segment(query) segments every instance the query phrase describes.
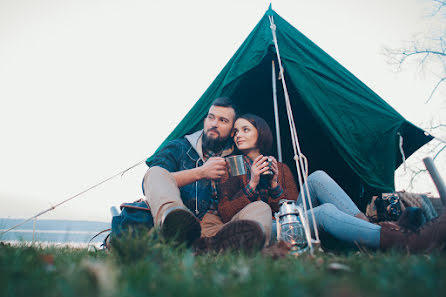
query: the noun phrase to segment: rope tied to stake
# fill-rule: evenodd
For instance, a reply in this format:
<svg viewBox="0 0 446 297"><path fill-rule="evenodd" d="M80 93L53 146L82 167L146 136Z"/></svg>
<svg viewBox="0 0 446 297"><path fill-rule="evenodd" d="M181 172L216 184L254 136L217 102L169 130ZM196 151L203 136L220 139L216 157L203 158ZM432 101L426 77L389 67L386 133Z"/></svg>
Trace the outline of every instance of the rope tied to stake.
<svg viewBox="0 0 446 297"><path fill-rule="evenodd" d="M5 234L17 228L34 219L36 219L40 216L55 209L57 207L69 201L74 199L87 192L99 186L120 175L121 175L121 178L125 173L134 168L145 162L146 158L126 169L90 187L85 190L84 190L73 196L68 198L57 204L52 206L49 208L31 217L20 223L15 225L12 227L1 233L0 232L0 236Z"/></svg>

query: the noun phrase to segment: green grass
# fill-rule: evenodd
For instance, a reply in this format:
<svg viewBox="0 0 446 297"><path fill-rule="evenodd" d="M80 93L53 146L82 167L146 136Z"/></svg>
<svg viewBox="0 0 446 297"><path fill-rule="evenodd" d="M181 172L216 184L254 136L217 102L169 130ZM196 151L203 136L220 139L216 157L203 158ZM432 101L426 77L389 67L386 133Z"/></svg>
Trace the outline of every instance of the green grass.
<svg viewBox="0 0 446 297"><path fill-rule="evenodd" d="M0 244L0 296L49 296L120 296L124 297L155 296L209 297L214 296L384 296L401 296L445 296L446 288L446 255L439 252L428 255L410 255L396 252L380 253L367 251L357 252L345 252L340 254L324 253L312 257L307 255L298 257L290 255L284 259L274 260L259 253L252 255L231 253L194 256L192 251L181 247L175 248L151 237L138 240L128 240L120 243L109 253L69 248L11 246ZM346 264L347 270L335 271L329 268L332 263Z"/></svg>

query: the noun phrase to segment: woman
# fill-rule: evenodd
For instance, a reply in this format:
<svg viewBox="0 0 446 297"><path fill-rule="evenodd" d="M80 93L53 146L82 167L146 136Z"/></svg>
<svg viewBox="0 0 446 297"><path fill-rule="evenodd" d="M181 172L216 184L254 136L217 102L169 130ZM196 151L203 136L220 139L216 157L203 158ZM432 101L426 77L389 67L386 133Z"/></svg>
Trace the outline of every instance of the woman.
<svg viewBox="0 0 446 297"><path fill-rule="evenodd" d="M252 202L261 200L269 204L274 213L278 210L278 202L282 199L297 200L300 205L302 201L290 170L285 164L276 161L275 157L270 157L272 164L268 164L266 155L270 152L273 140L270 128L262 118L249 114L238 117L234 125L234 141L237 147L244 155L245 165L247 172L245 176L231 177L219 184L219 201L218 210L224 222L229 221L238 212ZM437 221L423 229L418 235L402 232L394 225L384 223L383 226L371 224L355 205L347 194L324 171L316 171L309 176L307 181L312 201L314 215L318 229L322 229L338 239L351 243L355 243L365 246L375 248L405 247L412 251L419 251L446 243L446 215L442 215ZM264 178L264 174L271 169L273 173L270 179ZM312 218L309 214L310 226L313 226Z"/></svg>

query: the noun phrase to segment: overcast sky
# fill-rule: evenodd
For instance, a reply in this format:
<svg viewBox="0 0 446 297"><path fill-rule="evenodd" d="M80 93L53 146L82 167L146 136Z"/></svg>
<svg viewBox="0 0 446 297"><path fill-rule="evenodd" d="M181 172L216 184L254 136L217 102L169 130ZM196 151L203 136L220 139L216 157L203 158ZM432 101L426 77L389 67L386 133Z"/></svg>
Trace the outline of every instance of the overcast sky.
<svg viewBox="0 0 446 297"><path fill-rule="evenodd" d="M1 133L0 164L0 217L27 218L125 169L149 156L182 118L211 83L267 10L270 1L209 1L75 0L0 0L0 129ZM429 18L431 0L340 0L300 1L272 1L274 10L349 70L409 120L417 125L446 113L438 98L428 105L423 105L433 85L433 77L420 74L415 65L395 74L383 53L383 47L398 47L418 33L429 31L432 25ZM109 207L141 198L141 180L146 169L144 164L117 178L58 208L41 218L93 220L110 221Z"/></svg>

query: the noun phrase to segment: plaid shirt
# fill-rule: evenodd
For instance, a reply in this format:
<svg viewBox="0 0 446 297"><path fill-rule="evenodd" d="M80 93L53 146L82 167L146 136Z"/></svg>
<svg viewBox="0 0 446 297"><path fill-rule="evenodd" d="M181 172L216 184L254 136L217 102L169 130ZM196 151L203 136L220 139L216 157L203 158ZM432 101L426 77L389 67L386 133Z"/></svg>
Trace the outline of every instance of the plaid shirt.
<svg viewBox="0 0 446 297"><path fill-rule="evenodd" d="M243 189L244 194L248 197L249 200L253 202L259 200L259 199L267 203L269 197L273 198L277 198L281 196L283 192L283 188L278 184L275 188L271 188L271 185L269 181L261 178L255 190L250 186L249 182ZM246 171L248 182L251 177L251 168L253 161L244 155L244 163Z"/></svg>

